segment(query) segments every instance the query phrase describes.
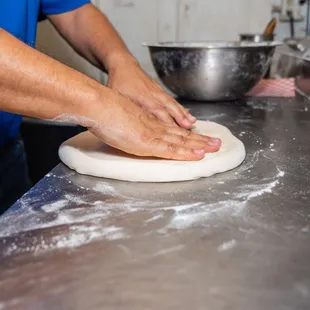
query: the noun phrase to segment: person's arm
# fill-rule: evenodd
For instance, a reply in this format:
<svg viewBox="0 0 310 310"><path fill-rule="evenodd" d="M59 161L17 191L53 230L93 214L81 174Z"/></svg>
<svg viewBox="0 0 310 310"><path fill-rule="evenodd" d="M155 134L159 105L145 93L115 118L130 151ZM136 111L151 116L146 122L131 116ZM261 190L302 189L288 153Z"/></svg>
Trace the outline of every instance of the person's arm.
<svg viewBox="0 0 310 310"><path fill-rule="evenodd" d="M218 150L219 144L206 137L195 135L183 129L167 127L132 102L84 75L31 48L0 28L0 110L43 119L69 121L86 127L105 142L126 152L142 156L152 156L189 160L197 160L202 158L206 150Z"/></svg>
<svg viewBox="0 0 310 310"><path fill-rule="evenodd" d="M114 68L123 65L138 65L137 61L128 50L125 44L117 32L106 17L92 4L86 4L74 10L59 14L48 15L48 18L60 33L80 55L84 57L101 70L108 72L112 71Z"/></svg>
<svg viewBox="0 0 310 310"><path fill-rule="evenodd" d="M86 58L95 65L101 69L105 68L108 72L109 76L108 86L128 98L145 108L158 118L167 123L172 124L177 124L185 128L191 128L196 119L183 107L177 103L175 99L170 96L154 81L142 70L137 61L131 54L118 34L106 17L96 8L91 4L87 4L75 10L61 14L49 15L48 17L60 33L72 46L78 53Z"/></svg>
<svg viewBox="0 0 310 310"><path fill-rule="evenodd" d="M70 113L77 115L87 115L87 110L85 106L85 102L92 102L94 105L94 110L100 92L103 92L108 100L111 92L100 86L97 82L78 72L39 52L25 44L4 30L0 28L0 110L43 119L53 119L62 114Z"/></svg>

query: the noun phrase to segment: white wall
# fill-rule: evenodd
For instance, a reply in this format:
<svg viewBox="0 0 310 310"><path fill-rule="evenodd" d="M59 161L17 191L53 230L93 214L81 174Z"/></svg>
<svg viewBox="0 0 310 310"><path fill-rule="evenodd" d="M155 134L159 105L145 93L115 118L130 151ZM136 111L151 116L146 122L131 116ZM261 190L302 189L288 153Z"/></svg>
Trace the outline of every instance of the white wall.
<svg viewBox="0 0 310 310"><path fill-rule="evenodd" d="M37 43L36 45L37 49L69 66L70 66L95 79L100 81L101 77L100 71L86 61L75 52L66 42L62 37L60 37L53 27L50 22L46 21L39 23L37 38Z"/></svg>
<svg viewBox="0 0 310 310"><path fill-rule="evenodd" d="M236 40L240 32L261 32L264 28L271 16L271 0L155 0L94 0L94 2L108 17L124 39L130 50L138 59L145 70L152 76L156 76L151 63L147 48L140 45L144 42L154 43L160 41L195 40ZM104 80L104 76L76 55L55 32L50 24L46 22L39 26L38 39L38 48L69 65L99 80Z"/></svg>

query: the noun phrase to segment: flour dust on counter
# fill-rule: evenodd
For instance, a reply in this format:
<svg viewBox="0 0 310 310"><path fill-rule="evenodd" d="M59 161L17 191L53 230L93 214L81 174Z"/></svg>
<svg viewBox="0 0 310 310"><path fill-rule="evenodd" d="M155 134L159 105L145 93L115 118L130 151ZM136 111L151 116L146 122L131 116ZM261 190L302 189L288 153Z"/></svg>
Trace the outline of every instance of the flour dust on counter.
<svg viewBox="0 0 310 310"><path fill-rule="evenodd" d="M197 161L183 161L165 160L153 158L146 158L130 155L115 149L105 144L89 132L82 133L68 140L60 147L59 152L60 159L69 167L81 174L120 180L138 182L169 182L190 180L207 177L233 169L240 165L243 161L245 157L245 149L243 143L232 134L229 129L219 124L208 121L198 121L192 131L208 136L220 138L222 142L220 150L214 153L207 153L204 159Z"/></svg>
<svg viewBox="0 0 310 310"><path fill-rule="evenodd" d="M285 174L274 162L267 159L262 151L258 150L248 156L243 165L236 170L228 172L224 175L220 174L214 179L202 179L191 182L155 184L145 183L138 186L131 182L109 181L99 178L92 178L74 173L66 168L67 176L59 174L49 173L45 180L46 184L44 190L36 194L36 187L25 197L18 202L18 210L6 214L0 218L1 231L0 236L0 245L3 255L8 256L30 252L36 255L40 255L50 251L73 250L94 242L109 242L119 244L125 244L137 238L142 240L148 236L158 236L167 240L183 232L187 233L197 228L216 227L217 223L225 220L251 222L247 214L250 205L264 195L272 195L276 187L281 186ZM251 170L256 168L258 161L265 161L269 166L268 173L262 178L251 179ZM232 247L219 245L219 251L228 251L238 245L237 238ZM188 200L176 202L181 192ZM208 198L202 199L199 193L203 193ZM252 223L252 226L261 226L261 223ZM245 181L236 185L238 179ZM191 189L195 181L195 192ZM222 192L221 196L215 195L218 191ZM209 199L213 196L217 199Z"/></svg>

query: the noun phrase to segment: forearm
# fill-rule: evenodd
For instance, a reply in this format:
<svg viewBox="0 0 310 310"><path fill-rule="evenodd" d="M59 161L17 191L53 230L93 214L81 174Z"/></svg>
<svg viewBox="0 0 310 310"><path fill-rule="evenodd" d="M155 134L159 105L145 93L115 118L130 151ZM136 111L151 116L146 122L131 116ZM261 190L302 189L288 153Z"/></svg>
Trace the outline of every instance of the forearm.
<svg viewBox="0 0 310 310"><path fill-rule="evenodd" d="M28 46L15 38L0 28L0 110L43 119L54 119L64 114L80 116L90 116L89 107L92 104L94 110L96 108L98 97L105 93L108 101L110 91L95 81L45 55Z"/></svg>
<svg viewBox="0 0 310 310"><path fill-rule="evenodd" d="M86 58L95 65L102 69L106 69L108 72L117 66L121 66L124 62L128 66L130 63L137 64L135 59L128 50L125 44L107 18L96 8L92 4L88 4L74 11L55 15L50 15L49 18L56 28L62 35L74 48L78 53Z"/></svg>

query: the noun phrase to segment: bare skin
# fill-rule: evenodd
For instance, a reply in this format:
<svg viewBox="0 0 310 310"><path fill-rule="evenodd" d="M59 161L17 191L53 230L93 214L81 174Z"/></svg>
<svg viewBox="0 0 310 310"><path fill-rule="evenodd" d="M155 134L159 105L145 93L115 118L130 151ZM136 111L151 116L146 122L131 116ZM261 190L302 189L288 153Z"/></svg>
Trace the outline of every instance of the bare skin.
<svg viewBox="0 0 310 310"><path fill-rule="evenodd" d="M141 156L152 156L180 160L199 160L203 158L206 152L216 152L220 146L220 140L195 134L183 128L166 125L155 117L127 98L80 73L31 48L0 28L0 110L43 119L61 119L63 115L71 115L75 123L87 127L103 141L110 145L129 153Z"/></svg>
<svg viewBox="0 0 310 310"><path fill-rule="evenodd" d="M99 68L107 70L109 74L108 87L131 100L150 112L156 117L170 125L174 126L178 125L184 128L191 128L196 119L181 105L164 91L161 86L149 77L141 68L136 60L130 53L122 40L108 20L100 11L91 4L87 4L76 10L62 14L50 15L49 18L56 28L63 36L79 53L90 61Z"/></svg>

